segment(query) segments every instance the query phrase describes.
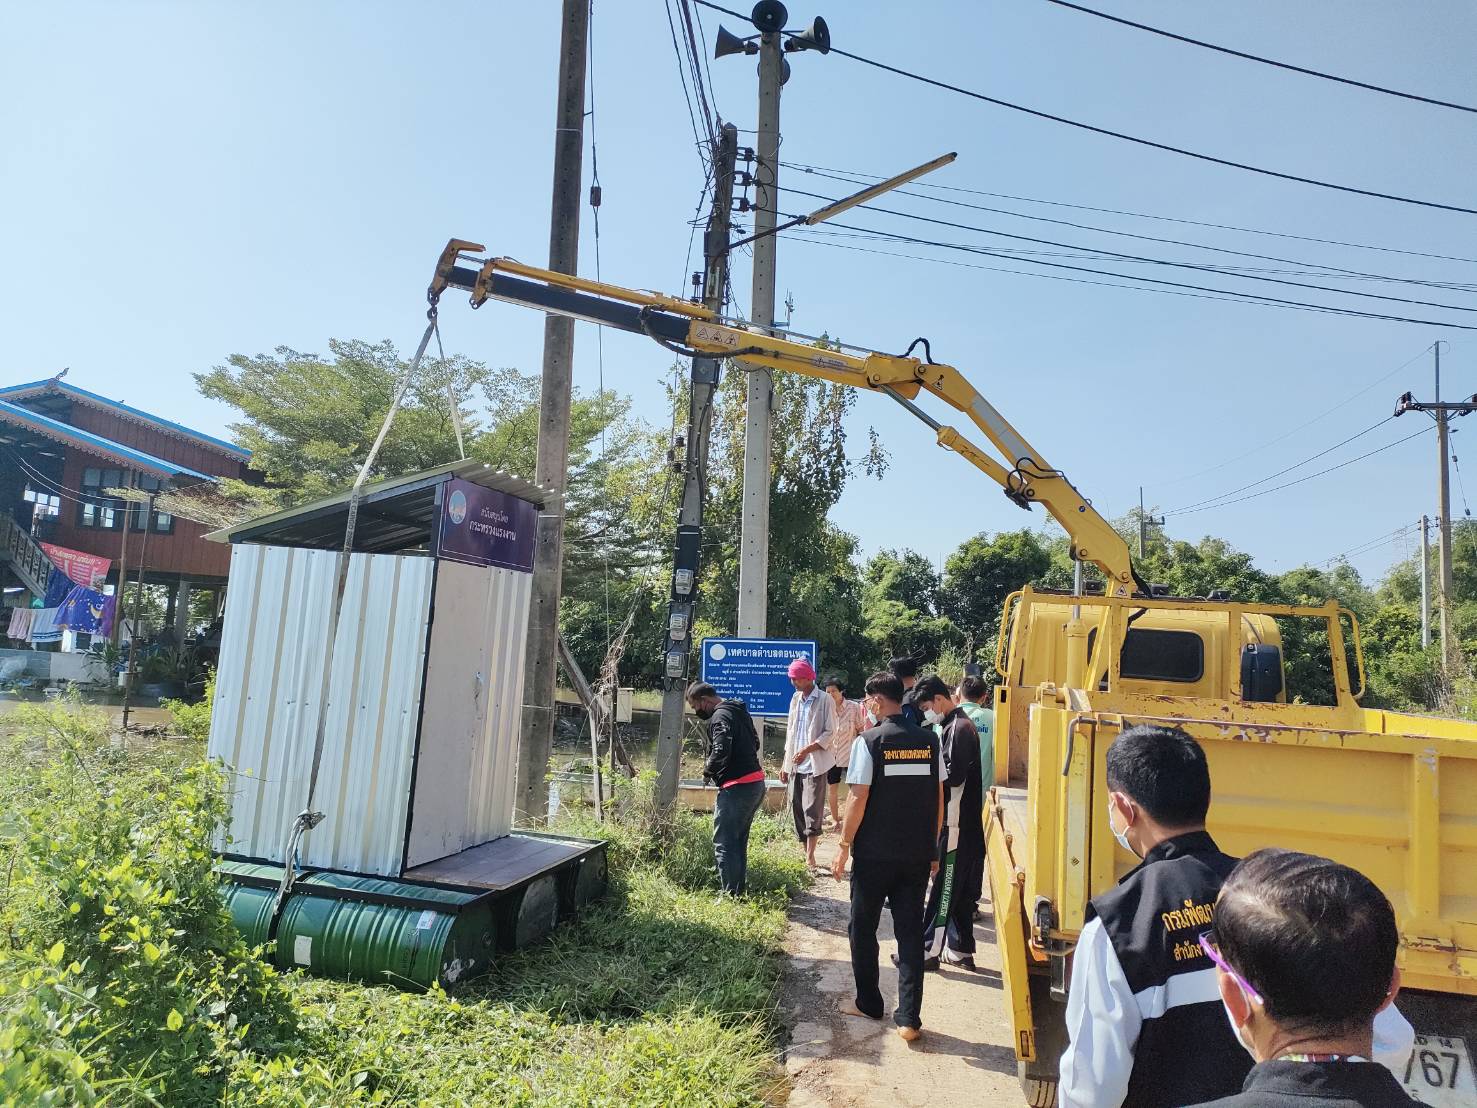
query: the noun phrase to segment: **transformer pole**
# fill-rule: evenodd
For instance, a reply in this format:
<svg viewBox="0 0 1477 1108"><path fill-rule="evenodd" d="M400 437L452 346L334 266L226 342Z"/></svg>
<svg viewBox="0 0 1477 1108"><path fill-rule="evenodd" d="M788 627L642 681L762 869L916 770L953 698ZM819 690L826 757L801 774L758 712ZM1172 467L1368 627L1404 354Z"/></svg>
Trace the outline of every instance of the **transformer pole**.
<svg viewBox="0 0 1477 1108"><path fill-rule="evenodd" d="M704 504L703 497L713 408L721 361L711 357L692 358L682 495L678 518L664 662L664 686L657 749L658 803L665 808L676 803L686 714L685 691L689 676ZM727 285L730 227L737 148L737 132L732 124L722 126L715 158L715 188L704 240L705 267L702 299L705 307L721 313Z"/></svg>
<svg viewBox="0 0 1477 1108"><path fill-rule="evenodd" d="M1448 412L1441 406L1440 387L1440 341L1433 345L1435 379L1434 383L1438 457L1438 551L1439 571L1438 594L1440 638L1443 667L1450 670L1454 643L1451 629L1450 606L1453 585L1451 547L1451 513L1449 477Z"/></svg>
<svg viewBox="0 0 1477 1108"><path fill-rule="evenodd" d="M764 637L767 631L768 571L773 390L773 378L770 370L753 370L747 376L745 445L743 472L737 629L740 636ZM777 223L780 102L785 63L780 33L768 32L760 35L758 125L755 170L755 207L751 322L757 327L772 329L774 317L777 235L772 233Z"/></svg>
<svg viewBox="0 0 1477 1108"><path fill-rule="evenodd" d="M552 314L546 316L535 481L553 494L538 518L516 782L515 813L520 822L542 823L547 814L547 769L553 742L559 606L562 581L562 538L567 477L574 320ZM567 274L577 273L589 0L563 0L548 269Z"/></svg>

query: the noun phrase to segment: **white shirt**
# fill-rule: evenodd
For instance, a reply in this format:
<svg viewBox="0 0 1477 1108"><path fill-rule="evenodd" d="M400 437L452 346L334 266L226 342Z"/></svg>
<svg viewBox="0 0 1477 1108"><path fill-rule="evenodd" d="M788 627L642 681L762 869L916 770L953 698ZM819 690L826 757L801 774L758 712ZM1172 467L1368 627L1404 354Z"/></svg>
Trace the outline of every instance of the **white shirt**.
<svg viewBox="0 0 1477 1108"><path fill-rule="evenodd" d="M1100 919L1092 919L1084 927L1074 953L1066 1019L1070 1042L1061 1058L1058 1091L1058 1108L1115 1108L1124 1102L1134 1061L1134 1050L1144 1018L1156 1018L1172 1007L1220 999L1215 968L1177 975L1165 985L1149 987L1134 994ZM1373 1060L1385 1065L1400 1081L1414 1044L1414 1029L1393 1004L1378 1014L1374 1022Z"/></svg>
<svg viewBox="0 0 1477 1108"><path fill-rule="evenodd" d="M817 776L826 774L835 764L835 759L827 744L834 725L834 705L829 695L816 684L808 696L802 696L798 690L793 694L788 716L787 739L783 768L789 772ZM796 765L795 757L799 750L813 743L821 743L823 748L809 754Z"/></svg>

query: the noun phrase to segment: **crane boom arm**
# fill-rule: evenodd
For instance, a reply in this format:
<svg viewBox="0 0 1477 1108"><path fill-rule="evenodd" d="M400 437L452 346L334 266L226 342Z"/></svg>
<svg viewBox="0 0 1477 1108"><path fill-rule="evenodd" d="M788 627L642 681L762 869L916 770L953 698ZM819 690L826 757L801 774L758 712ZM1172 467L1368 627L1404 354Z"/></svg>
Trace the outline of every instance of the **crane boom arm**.
<svg viewBox="0 0 1477 1108"><path fill-rule="evenodd" d="M927 359L874 352L852 354L729 324L701 305L676 297L630 289L534 267L506 258L469 259L463 255L485 253L484 246L453 239L442 253L428 295L434 304L448 287L468 290L475 309L490 298L648 336L678 354L732 359L749 366L779 369L890 395L934 430L939 445L959 454L991 478L1012 501L1025 508L1040 502L1068 534L1074 557L1097 565L1106 576L1108 595L1129 596L1135 591L1150 592L1134 571L1127 543L1060 472L1052 467L956 368ZM1005 461L990 455L951 426L940 424L913 402L925 391L965 414L984 434Z"/></svg>

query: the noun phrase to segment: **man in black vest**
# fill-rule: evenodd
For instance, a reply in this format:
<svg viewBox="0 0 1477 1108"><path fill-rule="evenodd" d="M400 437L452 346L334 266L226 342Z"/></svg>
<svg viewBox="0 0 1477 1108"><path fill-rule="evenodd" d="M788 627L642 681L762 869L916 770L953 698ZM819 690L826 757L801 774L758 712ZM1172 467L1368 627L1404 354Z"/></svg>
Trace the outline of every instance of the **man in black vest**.
<svg viewBox="0 0 1477 1108"><path fill-rule="evenodd" d="M938 842L944 810L938 739L932 732L905 722L902 712L903 686L898 677L886 672L875 674L866 682L864 704L880 723L855 739L847 776L850 789L833 875L839 880L844 874L848 856L852 856L850 940L856 997L841 1006L842 1013L880 1020L885 1012L879 978L877 930L884 902L889 903L898 950L898 1003L893 1017L902 1038L910 1043L920 1038L923 979L923 919L925 894L930 876L938 870Z"/></svg>
<svg viewBox="0 0 1477 1108"><path fill-rule="evenodd" d="M1074 954L1066 1020L1070 1043L1060 1061L1059 1106L1173 1108L1239 1092L1253 1061L1232 1031L1222 1004L1215 966L1198 939L1212 928L1216 898L1238 860L1220 851L1204 827L1212 793L1208 765L1199 744L1182 729L1140 725L1124 731L1108 749L1106 771L1109 799L1107 827L1124 849L1144 860L1113 889L1091 900ZM1403 1065L1414 1033L1392 1005L1376 1031L1378 1060Z"/></svg>

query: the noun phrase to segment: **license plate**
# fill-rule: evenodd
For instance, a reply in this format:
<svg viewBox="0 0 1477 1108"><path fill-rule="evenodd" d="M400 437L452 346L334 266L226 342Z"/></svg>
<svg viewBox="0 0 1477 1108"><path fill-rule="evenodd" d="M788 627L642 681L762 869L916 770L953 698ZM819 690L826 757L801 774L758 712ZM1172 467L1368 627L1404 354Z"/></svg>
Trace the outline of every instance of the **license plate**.
<svg viewBox="0 0 1477 1108"><path fill-rule="evenodd" d="M1412 1054L1403 1074L1403 1085L1408 1094L1422 1104L1437 1108L1468 1108L1477 1103L1477 1078L1465 1039L1417 1034Z"/></svg>

